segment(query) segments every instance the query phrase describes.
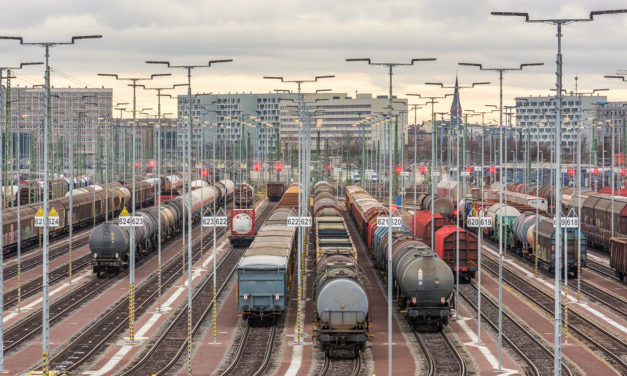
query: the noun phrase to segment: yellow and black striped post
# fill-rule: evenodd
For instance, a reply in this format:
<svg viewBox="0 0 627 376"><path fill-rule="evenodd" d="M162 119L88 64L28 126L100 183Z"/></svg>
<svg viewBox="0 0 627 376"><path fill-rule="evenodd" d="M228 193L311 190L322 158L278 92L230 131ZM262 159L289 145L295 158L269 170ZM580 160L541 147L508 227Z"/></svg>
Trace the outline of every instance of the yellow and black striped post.
<svg viewBox="0 0 627 376"><path fill-rule="evenodd" d="M159 261L158 266L158 312L161 312L161 264Z"/></svg>
<svg viewBox="0 0 627 376"><path fill-rule="evenodd" d="M191 327L192 314L191 307L188 306L188 376L192 375L191 359L192 345L192 325Z"/></svg>
<svg viewBox="0 0 627 376"><path fill-rule="evenodd" d="M43 353L42 371L42 375L45 376L49 375L48 374L48 369L47 354L45 350Z"/></svg>
<svg viewBox="0 0 627 376"><path fill-rule="evenodd" d="M134 283L131 283L130 287L129 302L129 338L130 342L134 342Z"/></svg>

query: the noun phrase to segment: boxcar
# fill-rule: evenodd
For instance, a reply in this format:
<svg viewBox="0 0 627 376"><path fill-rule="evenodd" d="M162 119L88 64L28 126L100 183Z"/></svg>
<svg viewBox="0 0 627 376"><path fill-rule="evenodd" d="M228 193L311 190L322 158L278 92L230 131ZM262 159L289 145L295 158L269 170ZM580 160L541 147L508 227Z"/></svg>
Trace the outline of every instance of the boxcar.
<svg viewBox="0 0 627 376"><path fill-rule="evenodd" d="M450 267L453 273L456 273L456 267L457 233L459 230L459 266L460 276L467 279L474 278L475 274L477 270L478 246L477 238L469 232L454 225L446 225L435 232L434 252Z"/></svg>
<svg viewBox="0 0 627 376"><path fill-rule="evenodd" d="M285 192L285 183L281 182L268 182L266 188L267 186L267 196L269 201L271 201L275 202L280 200Z"/></svg>
<svg viewBox="0 0 627 376"><path fill-rule="evenodd" d="M627 238L619 238L615 237L610 239L610 265L615 271L617 278L622 281L627 273Z"/></svg>

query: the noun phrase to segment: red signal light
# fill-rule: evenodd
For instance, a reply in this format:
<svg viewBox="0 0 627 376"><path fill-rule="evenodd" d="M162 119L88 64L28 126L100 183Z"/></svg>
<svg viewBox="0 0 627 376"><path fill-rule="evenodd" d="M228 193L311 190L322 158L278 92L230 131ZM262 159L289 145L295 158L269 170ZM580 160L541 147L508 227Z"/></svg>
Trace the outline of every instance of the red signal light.
<svg viewBox="0 0 627 376"><path fill-rule="evenodd" d="M326 167L329 171L331 168L331 164L327 164Z"/></svg>
<svg viewBox="0 0 627 376"><path fill-rule="evenodd" d="M402 168L401 166L397 166L395 170L397 174L400 174L402 172Z"/></svg>
<svg viewBox="0 0 627 376"><path fill-rule="evenodd" d="M426 168L423 166L421 166L420 169L420 173L424 175L426 171Z"/></svg>
<svg viewBox="0 0 627 376"><path fill-rule="evenodd" d="M283 164L281 163L277 163L276 168L278 171L282 171L283 167Z"/></svg>
<svg viewBox="0 0 627 376"><path fill-rule="evenodd" d="M471 173L473 169L471 168L473 167L467 167L466 170L468 173Z"/></svg>
<svg viewBox="0 0 627 376"><path fill-rule="evenodd" d="M149 164L150 168L154 168L155 166L155 162L153 161L152 160Z"/></svg>
<svg viewBox="0 0 627 376"><path fill-rule="evenodd" d="M572 177L575 175L575 170L573 168L569 168L571 169L568 169L568 175Z"/></svg>
<svg viewBox="0 0 627 376"><path fill-rule="evenodd" d="M593 171L593 173L596 177L597 176L599 175L599 171L596 167Z"/></svg>
<svg viewBox="0 0 627 376"><path fill-rule="evenodd" d="M135 164L135 167L139 167L140 165L139 161L138 163L137 161Z"/></svg>
<svg viewBox="0 0 627 376"><path fill-rule="evenodd" d="M495 167L491 166L489 170L490 174L494 174L495 172Z"/></svg>
<svg viewBox="0 0 627 376"><path fill-rule="evenodd" d="M455 216L457 216L458 212L458 210L456 209L454 209L453 214Z"/></svg>
<svg viewBox="0 0 627 376"><path fill-rule="evenodd" d="M622 176L626 175L627 171L627 170L623 168L622 170L621 168L621 174Z"/></svg>
<svg viewBox="0 0 627 376"><path fill-rule="evenodd" d="M203 169L202 171L202 175L206 177L208 175L208 171L207 169Z"/></svg>
<svg viewBox="0 0 627 376"><path fill-rule="evenodd" d="M259 171L261 166L260 165L259 163L255 163L254 168L256 171Z"/></svg>

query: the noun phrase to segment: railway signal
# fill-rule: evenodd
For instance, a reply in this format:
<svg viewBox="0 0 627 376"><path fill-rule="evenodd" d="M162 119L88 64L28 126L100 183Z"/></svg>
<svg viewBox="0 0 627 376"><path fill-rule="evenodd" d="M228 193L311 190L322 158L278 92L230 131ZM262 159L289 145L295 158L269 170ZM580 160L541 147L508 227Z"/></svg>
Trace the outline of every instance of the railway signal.
<svg viewBox="0 0 627 376"><path fill-rule="evenodd" d="M593 175L597 176L599 175L599 171L596 167L593 171Z"/></svg>
<svg viewBox="0 0 627 376"><path fill-rule="evenodd" d="M330 170L331 168L331 164L327 164L326 166L327 170Z"/></svg>
<svg viewBox="0 0 627 376"><path fill-rule="evenodd" d="M426 171L426 168L423 166L421 166L419 171L421 171L419 172L423 175L425 175Z"/></svg>
<svg viewBox="0 0 627 376"><path fill-rule="evenodd" d="M571 178L572 177L575 175L575 170L573 168L569 168L568 170L568 174Z"/></svg>
<svg viewBox="0 0 627 376"><path fill-rule="evenodd" d="M620 174L623 176L625 176L627 172L627 170L623 168L622 170L621 168Z"/></svg>
<svg viewBox="0 0 627 376"><path fill-rule="evenodd" d="M494 174L495 172L496 171L494 166L491 166L489 169L490 174Z"/></svg>
<svg viewBox="0 0 627 376"><path fill-rule="evenodd" d="M152 161L149 163L149 167L151 168L154 168L155 167L155 163L156 162Z"/></svg>
<svg viewBox="0 0 627 376"><path fill-rule="evenodd" d="M255 163L254 167L255 171L259 171L261 166L260 163Z"/></svg>
<svg viewBox="0 0 627 376"><path fill-rule="evenodd" d="M283 167L283 164L281 163L277 163L276 167L277 171L280 171L278 172L282 171Z"/></svg>
<svg viewBox="0 0 627 376"><path fill-rule="evenodd" d="M208 175L208 171L207 169L203 169L202 172L202 176L206 177Z"/></svg>
<svg viewBox="0 0 627 376"><path fill-rule="evenodd" d="M402 167L401 166L397 166L395 169L396 173L400 175L402 171Z"/></svg>
<svg viewBox="0 0 627 376"><path fill-rule="evenodd" d="M472 167L468 167L467 166L466 171L468 174L472 173L473 170Z"/></svg>

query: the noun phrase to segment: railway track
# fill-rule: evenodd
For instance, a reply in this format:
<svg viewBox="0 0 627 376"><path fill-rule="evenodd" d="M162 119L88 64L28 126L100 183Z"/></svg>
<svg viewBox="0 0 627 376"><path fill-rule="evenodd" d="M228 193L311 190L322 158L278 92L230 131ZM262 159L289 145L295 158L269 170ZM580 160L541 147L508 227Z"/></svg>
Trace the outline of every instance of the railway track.
<svg viewBox="0 0 627 376"><path fill-rule="evenodd" d="M428 362L428 376L439 375L467 375L467 370L465 364L461 355L450 341L444 332L418 332L414 330L414 334L421 348L425 355Z"/></svg>
<svg viewBox="0 0 627 376"><path fill-rule="evenodd" d="M356 357L352 358L333 358L325 355L325 359L322 371L320 372L321 376L344 376L349 375L354 376L358 376L360 372L362 363L361 354Z"/></svg>
<svg viewBox="0 0 627 376"><path fill-rule="evenodd" d="M275 339L277 328L277 322L273 319L270 324L254 326L249 322L241 339L234 358L227 368L220 374L221 376L234 375L252 375L257 376L262 374L268 368Z"/></svg>
<svg viewBox="0 0 627 376"><path fill-rule="evenodd" d="M553 373L553 350L546 346L542 340L538 338L512 317L504 310L502 311L503 325L503 339L509 346L524 362L523 370L529 375L548 375ZM498 303L484 293L482 293L482 319L494 330L498 332ZM476 313L478 309L474 302L477 302L477 287L474 283L470 284L460 285L459 294ZM562 361L562 374L572 376L572 373L566 364Z"/></svg>
<svg viewBox="0 0 627 376"><path fill-rule="evenodd" d="M571 309L568 312L568 329L601 355L616 369L623 374L627 374L627 364L624 359L627 359L627 345L624 341L613 334L597 325L587 318ZM551 316L554 315L554 300L552 296L535 286L530 282L514 273L505 267L503 270L503 279L531 301ZM498 276L498 262L489 257L482 258L484 268Z"/></svg>
<svg viewBox="0 0 627 376"><path fill-rule="evenodd" d="M53 260L65 254L69 251L69 239L65 239L56 244L51 244L56 247L49 249L49 259ZM43 260L42 255L34 255L34 256L21 260L20 273L23 273L42 264ZM91 227L90 229L81 231L81 233L73 235L73 249L77 249L87 244L88 242L88 238L91 232ZM3 280L7 280L17 276L18 267L17 263L4 268L3 273ZM40 248L38 247L33 247L31 251Z"/></svg>
<svg viewBox="0 0 627 376"><path fill-rule="evenodd" d="M587 264L587 268L599 274L612 280L619 281L614 270L611 268L588 258L586 262Z"/></svg>
<svg viewBox="0 0 627 376"><path fill-rule="evenodd" d="M128 294L122 298L101 317L93 323L56 354L49 359L49 369L66 374L76 369L83 364L103 346L110 343L110 339L119 334L125 329L129 319L128 304ZM136 287L135 296L135 316L138 317L147 310L156 299L157 291L157 274L153 273L141 286ZM181 278L182 259L174 256L169 262L162 266L162 290L165 290ZM200 238L193 242L193 262L200 258ZM204 235L203 240L208 247L213 243L213 233ZM222 237L227 229L221 228L216 235ZM112 281L124 276L128 272L123 272L117 277L107 281ZM41 368L35 368L34 372L41 372Z"/></svg>
<svg viewBox="0 0 627 376"><path fill-rule="evenodd" d="M627 301L617 295L615 295L601 287L589 282L585 280L581 280L581 291L588 295L591 300L604 305L626 321L627 319ZM571 294L575 294L577 290L577 281L575 280L569 279L569 285L571 288Z"/></svg>
<svg viewBox="0 0 627 376"><path fill-rule="evenodd" d="M103 346L110 342L109 340L126 329L129 321L128 303L129 297L128 293L101 317L82 332L79 336L75 338L64 348L49 359L49 369L67 373L74 370L83 364ZM157 293L157 274L153 273L141 286L136 287L135 296L135 316L138 317L145 312L156 299ZM174 257L166 264L162 266L162 292L181 278L182 258ZM200 256L199 248L200 238L193 243L193 260L196 261ZM212 236L205 235L205 241L209 241L208 245L212 244ZM125 271L116 278L107 281L112 281L124 276L129 272ZM224 229L217 233L222 237ZM95 278L96 282L103 280ZM37 371L41 371L40 367Z"/></svg>
<svg viewBox="0 0 627 376"><path fill-rule="evenodd" d="M19 298L22 300L38 293L42 290L43 282L43 277L36 277L23 283L20 289ZM49 284L51 285L64 279L68 276L69 268L69 263L52 270L49 274ZM6 310L16 305L18 300L18 289L14 288L4 293L4 309ZM73 273L91 264L92 255L88 254L73 261L72 267Z"/></svg>
<svg viewBox="0 0 627 376"><path fill-rule="evenodd" d="M622 318L627 319L627 302L620 297L615 295L601 287L582 279L581 282L581 291L587 295L591 300L602 304ZM577 278L569 278L568 280L571 291L576 292L577 290ZM510 255L512 254L520 260L531 265L533 265L530 260L522 257L513 251ZM555 275L543 269L540 271L551 277ZM489 242L493 245L496 243ZM611 279L617 280L615 277ZM588 258L588 263L591 263ZM598 265L602 266L604 265L598 264Z"/></svg>
<svg viewBox="0 0 627 376"><path fill-rule="evenodd" d="M162 375L172 368L188 348L188 306L186 305L179 310L174 319L161 335L132 367L121 374L126 376L137 375ZM194 336L199 328L210 314L214 306L213 293L213 279L211 274L197 287L193 297L192 310L192 336ZM220 295L235 272L238 263L245 250L231 247L228 254L222 257L220 263L216 267L217 274L216 278L217 286L216 297ZM256 219L256 228L261 225L271 213L275 205L268 205ZM269 360L269 351L266 362L266 367Z"/></svg>

